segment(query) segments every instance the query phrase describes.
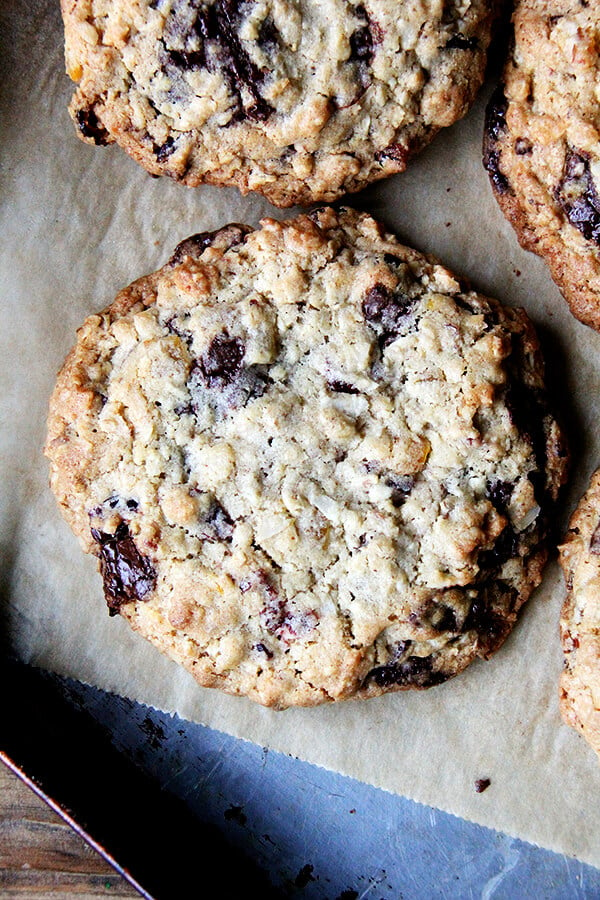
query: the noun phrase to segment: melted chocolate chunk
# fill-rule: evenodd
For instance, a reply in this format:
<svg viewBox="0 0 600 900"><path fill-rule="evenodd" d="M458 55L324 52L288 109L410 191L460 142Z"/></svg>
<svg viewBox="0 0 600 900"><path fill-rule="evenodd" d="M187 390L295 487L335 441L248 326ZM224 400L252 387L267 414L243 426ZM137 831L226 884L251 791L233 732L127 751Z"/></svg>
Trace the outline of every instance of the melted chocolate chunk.
<svg viewBox="0 0 600 900"><path fill-rule="evenodd" d="M187 238L177 245L167 265L175 266L182 263L186 257L198 259L207 247L214 245L225 251L244 242L245 238L253 229L248 226L239 224L232 224L211 232L198 233Z"/></svg>
<svg viewBox="0 0 600 900"><path fill-rule="evenodd" d="M486 135L490 136L494 141L498 141L502 134L506 132L507 127L506 118L506 113L508 105L507 99L504 93L504 86L500 83L491 95L485 114L485 129Z"/></svg>
<svg viewBox="0 0 600 900"><path fill-rule="evenodd" d="M599 521L591 537L590 542L589 548L591 554L596 555L600 555L600 523Z"/></svg>
<svg viewBox="0 0 600 900"><path fill-rule="evenodd" d="M397 291L393 292L383 284L377 282L367 293L362 305L363 314L368 324L377 332L379 344L382 350L404 333L411 330L409 319L416 301Z"/></svg>
<svg viewBox="0 0 600 900"><path fill-rule="evenodd" d="M544 505L546 492L545 479L541 474L546 471L547 447L545 425L547 406L544 396L538 391L523 384L511 386L506 392L505 401L511 420L519 432L530 444L534 453L539 473L530 473L529 478L534 483L536 500L540 505Z"/></svg>
<svg viewBox="0 0 600 900"><path fill-rule="evenodd" d="M511 629L509 618L496 612L493 607L494 598L500 602L505 609L510 613L518 596L518 592L501 581L495 581L482 585L480 592L473 602L470 610L465 619L462 629L463 633L473 630L477 632L479 645L485 653L490 653L500 645Z"/></svg>
<svg viewBox="0 0 600 900"><path fill-rule="evenodd" d="M600 245L600 197L591 172L589 155L581 151L570 149L566 156L562 179L555 191L555 198L566 215L570 223L581 232L586 239Z"/></svg>
<svg viewBox="0 0 600 900"><path fill-rule="evenodd" d="M510 525L507 525L500 534L491 549L480 551L478 558L479 567L484 573L494 572L500 569L506 562L517 554L520 541L519 535L514 531Z"/></svg>
<svg viewBox="0 0 600 900"><path fill-rule="evenodd" d="M164 43L168 65L184 70L204 68L211 72L219 71L227 83L234 102L232 122L238 122L246 118L256 121L266 121L274 110L260 93L260 87L267 74L259 69L252 61L239 36L238 30L242 17L245 4L244 0L220 0L211 5L198 7L198 0L192 2L182 7L175 6L167 25Z"/></svg>
<svg viewBox="0 0 600 900"><path fill-rule="evenodd" d="M200 366L206 382L209 387L222 387L234 381L241 369L245 351L245 344L238 338L230 338L226 332L222 332L215 337L200 361Z"/></svg>
<svg viewBox="0 0 600 900"><path fill-rule="evenodd" d="M506 132L507 126L506 120L507 100L504 94L504 89L501 83L493 93L487 106L485 118L485 132L483 148L483 162L495 190L501 194L507 193L511 189L507 178L500 169L499 159L500 155L496 145L502 134Z"/></svg>
<svg viewBox="0 0 600 900"><path fill-rule="evenodd" d="M220 505L218 501L214 500L209 509L201 525L201 537L208 542L223 541L231 541L234 529L233 521L225 509Z"/></svg>
<svg viewBox="0 0 600 900"><path fill-rule="evenodd" d="M86 109L78 109L75 115L77 125L83 136L93 140L96 145L102 146L107 145L110 141L109 133L100 122L93 108Z"/></svg>
<svg viewBox="0 0 600 900"><path fill-rule="evenodd" d="M451 37L445 45L446 49L474 50L478 48L479 44L478 38L474 36L468 38L459 32Z"/></svg>
<svg viewBox="0 0 600 900"><path fill-rule="evenodd" d="M129 528L126 522L121 522L113 535L91 528L92 537L100 545L100 568L104 583L104 592L110 615L116 615L123 604L144 599L156 586L156 571L148 559L140 554L130 534Z"/></svg>
<svg viewBox="0 0 600 900"><path fill-rule="evenodd" d="M405 661L392 663L372 669L367 675L367 679L372 679L378 686L387 688L395 685L400 686L414 686L424 688L440 684L447 680L448 675L442 672L434 671L431 657L423 657L409 656Z"/></svg>
<svg viewBox="0 0 600 900"><path fill-rule="evenodd" d="M412 612L409 616L409 622L414 625L419 626L430 626L440 633L444 632L459 633L461 629L456 612L453 608L443 603L435 600L431 600L423 607L419 610Z"/></svg>

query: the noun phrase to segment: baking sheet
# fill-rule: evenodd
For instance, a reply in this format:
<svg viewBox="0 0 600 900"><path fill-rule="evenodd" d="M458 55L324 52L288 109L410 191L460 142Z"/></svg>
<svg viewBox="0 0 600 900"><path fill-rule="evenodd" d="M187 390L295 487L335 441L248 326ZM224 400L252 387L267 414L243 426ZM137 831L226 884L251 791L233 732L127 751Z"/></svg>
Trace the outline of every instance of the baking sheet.
<svg viewBox="0 0 600 900"><path fill-rule="evenodd" d="M170 181L152 179L116 148L91 148L76 140L66 109L72 86L63 72L61 24L57 0L5 0L0 9L1 58L0 143L1 209L0 280L4 313L0 337L0 409L2 477L0 495L3 612L12 644L22 659L348 775L600 866L600 770L593 751L559 719L557 695L561 658L557 629L564 584L554 561L512 636L491 662L477 662L455 680L425 692L395 693L375 700L278 713L202 688L130 630L123 620L107 616L95 560L83 556L47 489L47 467L42 455L47 404L56 372L85 316L110 302L119 288L165 262L175 245L187 235L237 221L257 224L262 215L288 216L257 197L242 198L234 189L187 189ZM523 252L495 204L479 157L484 104L492 85L487 85L469 116L439 137L404 173L349 200L372 213L414 247L435 254L480 290L527 309L539 327L547 355L549 381L570 433L574 460L571 481L562 507L561 527L599 459L597 373L600 362L600 336L573 320L541 261ZM483 777L492 781L485 793L476 794L474 782Z"/></svg>

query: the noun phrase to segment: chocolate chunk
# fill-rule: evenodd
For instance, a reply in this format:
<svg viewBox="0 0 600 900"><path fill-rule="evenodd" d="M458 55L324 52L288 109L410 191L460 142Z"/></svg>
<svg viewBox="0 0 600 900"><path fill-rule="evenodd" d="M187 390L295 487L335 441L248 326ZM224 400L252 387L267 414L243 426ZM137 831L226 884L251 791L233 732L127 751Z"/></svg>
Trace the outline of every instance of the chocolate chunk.
<svg viewBox="0 0 600 900"><path fill-rule="evenodd" d="M377 282L367 293L362 305L363 314L368 324L377 332L380 348L384 349L398 337L412 329L406 326L415 325L408 320L415 304L415 300L408 297L397 290L393 292L383 284Z"/></svg>
<svg viewBox="0 0 600 900"><path fill-rule="evenodd" d="M201 537L208 542L223 541L231 541L234 529L233 521L227 512L220 504L217 500L214 500L201 524Z"/></svg>
<svg viewBox="0 0 600 900"><path fill-rule="evenodd" d="M129 527L126 522L121 522L113 535L91 528L92 537L100 545L100 568L104 583L104 592L110 615L116 615L123 604L139 600L144 600L156 585L156 572L150 561L139 552L130 534Z"/></svg>
<svg viewBox="0 0 600 900"><path fill-rule="evenodd" d="M263 642L253 645L253 649L256 651L265 655L269 659L273 658L274 654Z"/></svg>
<svg viewBox="0 0 600 900"><path fill-rule="evenodd" d="M87 109L77 109L75 116L77 125L83 136L94 141L95 144L101 146L107 145L110 141L110 137L108 132L101 123L98 118L94 109L90 107Z"/></svg>
<svg viewBox="0 0 600 900"><path fill-rule="evenodd" d="M498 480L487 482L486 491L486 497L492 502L494 506L500 513L505 514L511 498L514 488L514 483Z"/></svg>
<svg viewBox="0 0 600 900"><path fill-rule="evenodd" d="M504 84L499 84L493 92L487 106L485 116L485 133L495 141L498 141L502 134L506 132L507 127L506 118L506 113L508 105L507 99L504 93Z"/></svg>
<svg viewBox="0 0 600 900"><path fill-rule="evenodd" d="M439 671L434 671L431 657L423 657L409 656L405 661L392 663L372 669L367 675L367 679L372 679L380 687L387 688L394 685L401 686L411 686L424 688L440 684L447 680L448 675Z"/></svg>
<svg viewBox="0 0 600 900"><path fill-rule="evenodd" d="M480 648L486 655L491 653L500 645L511 629L511 624L509 616L518 595L516 589L507 585L503 581L496 580L482 585L478 594L474 600L463 624L462 632L476 631ZM498 606L502 606L507 611L503 614L497 613L494 608L494 599Z"/></svg>
<svg viewBox="0 0 600 900"><path fill-rule="evenodd" d="M499 162L499 154L496 150L486 154L484 158L484 165L488 173L491 182L495 190L500 194L504 194L510 192L510 185L508 179L500 169Z"/></svg>
<svg viewBox="0 0 600 900"><path fill-rule="evenodd" d="M589 544L590 552L594 555L600 555L600 522L598 522L590 540L590 546Z"/></svg>
<svg viewBox="0 0 600 900"><path fill-rule="evenodd" d="M483 550L479 552L478 560L479 566L482 572L488 573L500 570L505 563L517 554L520 541L519 536L515 532L510 525L507 525L500 534L496 540L492 548L488 550Z"/></svg>
<svg viewBox="0 0 600 900"><path fill-rule="evenodd" d="M197 260L208 246L217 246L220 250L225 251L244 242L246 236L254 230L248 226L234 223L211 232L198 233L187 238L177 245L167 265L175 266L182 263L186 257Z"/></svg>
<svg viewBox="0 0 600 900"><path fill-rule="evenodd" d="M327 380L327 386L331 391L339 393L346 393L356 395L360 393L358 389L350 383L338 380Z"/></svg>
<svg viewBox="0 0 600 900"><path fill-rule="evenodd" d="M546 471L547 448L545 424L547 409L547 403L543 394L538 391L523 384L509 386L505 396L505 401L511 420L519 432L531 444L537 465L538 473L532 472L528 476L534 485L536 501L541 505L545 503L546 488L545 477L541 474Z"/></svg>
<svg viewBox="0 0 600 900"><path fill-rule="evenodd" d="M566 215L570 223L581 232L586 239L600 245L600 197L591 172L589 156L582 151L570 149L566 156L562 179L555 191L555 198Z"/></svg>
<svg viewBox="0 0 600 900"><path fill-rule="evenodd" d="M373 37L370 29L368 16L362 4L355 7L355 15L363 24L351 34L349 40L351 52L350 55L350 60L358 62L366 66L370 66L373 56Z"/></svg>
<svg viewBox="0 0 600 900"><path fill-rule="evenodd" d="M533 148L533 144L529 140L522 138L518 138L515 140L514 147L515 153L518 155L528 155L532 153Z"/></svg>
<svg viewBox="0 0 600 900"><path fill-rule="evenodd" d="M209 387L222 387L230 383L234 380L241 369L245 351L245 344L238 338L230 338L226 332L222 332L215 337L200 361L200 366Z"/></svg>
<svg viewBox="0 0 600 900"><path fill-rule="evenodd" d="M501 83L493 92L487 107L485 117L485 127L483 149L483 162L494 188L498 193L503 194L510 191L510 183L500 168L500 155L496 145L502 134L506 132L507 126L506 120L507 100L504 94L504 88Z"/></svg>
<svg viewBox="0 0 600 900"><path fill-rule="evenodd" d="M391 499L392 504L397 508L402 505L412 490L415 482L414 476L410 475L403 475L391 474L386 478L385 483L387 486L392 488Z"/></svg>
<svg viewBox="0 0 600 900"><path fill-rule="evenodd" d="M479 779L475 781L475 791L478 793L482 793L491 785L491 781L488 777L483 779Z"/></svg>
<svg viewBox="0 0 600 900"><path fill-rule="evenodd" d="M271 17L267 16L261 23L258 30L257 43L266 50L273 52L277 45L279 33Z"/></svg>
<svg viewBox="0 0 600 900"><path fill-rule="evenodd" d="M163 144L154 148L154 152L158 162L163 164L176 149L176 143L173 137L169 136Z"/></svg>
<svg viewBox="0 0 600 900"><path fill-rule="evenodd" d="M268 73L259 70L252 61L238 33L245 5L245 0L221 0L211 5L199 7L196 1L190 7L175 5L168 20L163 41L165 48L167 65L182 70L206 68L210 72L219 71L227 83L234 102L232 123L248 118L257 121L266 121L274 110L260 93L260 86Z"/></svg>
<svg viewBox="0 0 600 900"><path fill-rule="evenodd" d="M453 608L442 601L433 599L420 609L413 612L409 615L409 622L414 625L419 626L429 626L440 632L460 633L459 623L456 612ZM443 597L443 593L439 596Z"/></svg>
<svg viewBox="0 0 600 900"><path fill-rule="evenodd" d="M445 49L474 50L478 48L479 44L478 38L474 36L468 38L459 32L451 37L446 44Z"/></svg>

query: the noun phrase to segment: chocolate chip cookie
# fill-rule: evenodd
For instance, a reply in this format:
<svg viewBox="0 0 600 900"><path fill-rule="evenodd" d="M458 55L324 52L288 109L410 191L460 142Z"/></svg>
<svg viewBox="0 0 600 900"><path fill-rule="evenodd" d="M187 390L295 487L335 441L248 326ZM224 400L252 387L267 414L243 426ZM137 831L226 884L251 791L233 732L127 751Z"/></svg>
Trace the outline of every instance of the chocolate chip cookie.
<svg viewBox="0 0 600 900"><path fill-rule="evenodd" d="M567 585L567 596L561 614L560 627L565 661L560 683L560 705L564 721L579 732L600 755L600 469L593 474L589 487L572 516L567 534L560 550L562 564Z"/></svg>
<svg viewBox="0 0 600 900"><path fill-rule="evenodd" d="M488 108L484 146L484 159L497 201L514 228L523 247L542 256L549 265L552 276L578 319L600 330L600 64L600 15L597 3L584 0L520 0L514 14L514 41L502 84L496 91Z"/></svg>
<svg viewBox="0 0 600 900"><path fill-rule="evenodd" d="M79 84L70 108L80 138L99 145L115 141L154 175L168 175L191 186L207 183L236 186L244 192L257 191L279 206L330 200L405 168L409 157L467 111L482 80L495 0L401 3L384 0L211 0L62 0L68 75Z"/></svg>
<svg viewBox="0 0 600 900"><path fill-rule="evenodd" d="M205 684L281 708L439 684L500 646L543 572L548 516L565 475L566 454L561 433L547 405L537 338L525 314L474 293L437 262L401 245L367 214L324 208L288 221L264 220L257 231L238 224L184 241L164 268L123 290L111 306L86 321L59 376L51 403L47 448L52 486L66 517L84 548L98 557L108 606Z"/></svg>

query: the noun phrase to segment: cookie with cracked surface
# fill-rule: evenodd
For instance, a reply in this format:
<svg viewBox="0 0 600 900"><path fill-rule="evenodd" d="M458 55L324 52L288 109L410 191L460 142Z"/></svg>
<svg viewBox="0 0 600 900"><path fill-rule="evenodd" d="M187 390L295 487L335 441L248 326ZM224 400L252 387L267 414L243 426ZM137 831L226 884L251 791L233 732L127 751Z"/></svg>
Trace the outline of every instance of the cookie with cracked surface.
<svg viewBox="0 0 600 900"><path fill-rule="evenodd" d="M237 225L184 241L166 266L122 291L112 306L87 320L60 374L51 404L47 447L53 491L85 549L98 557L108 606L185 667L201 682L280 708L438 684L465 668L475 657L488 657L503 641L543 571L548 514L565 475L566 457L561 433L547 406L538 343L526 315L471 292L441 265L402 245L366 214L326 208L283 222L266 219L256 231Z"/></svg>
<svg viewBox="0 0 600 900"><path fill-rule="evenodd" d="M598 98L600 91L600 16L597 3L584 0L520 0L513 15L514 42L501 84L488 106L484 144L484 160L498 204L515 229L521 245L545 258L553 277L577 319L600 330L600 109Z"/></svg>
<svg viewBox="0 0 600 900"><path fill-rule="evenodd" d="M560 682L560 707L564 722L577 729L600 756L600 468L593 475L588 489L581 499L571 518L568 531L560 550L560 557L567 585L567 596L561 613L560 628L564 657L564 668Z"/></svg>
<svg viewBox="0 0 600 900"><path fill-rule="evenodd" d="M168 175L191 186L207 183L237 186L242 192L259 191L279 207L331 200L405 168L407 159L443 128L465 114L482 80L496 0L400 3L383 0L167 0L61 0L65 26L67 74L79 85L69 108L81 138L95 144L116 142L153 175Z"/></svg>

